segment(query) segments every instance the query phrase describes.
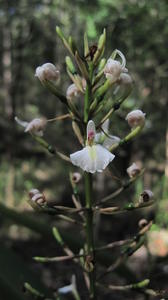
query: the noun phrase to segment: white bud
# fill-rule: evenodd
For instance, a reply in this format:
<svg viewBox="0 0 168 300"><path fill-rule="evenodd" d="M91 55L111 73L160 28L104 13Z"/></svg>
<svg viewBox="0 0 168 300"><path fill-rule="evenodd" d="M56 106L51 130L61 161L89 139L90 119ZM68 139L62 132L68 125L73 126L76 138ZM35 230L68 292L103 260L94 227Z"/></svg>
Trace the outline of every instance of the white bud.
<svg viewBox="0 0 168 300"><path fill-rule="evenodd" d="M140 219L140 221L138 223L139 228L141 229L147 225L148 223L149 222L145 219Z"/></svg>
<svg viewBox="0 0 168 300"><path fill-rule="evenodd" d="M152 199L154 195L152 191L150 190L144 190L143 193L141 193L139 200L139 202L140 204L146 202L147 202Z"/></svg>
<svg viewBox="0 0 168 300"><path fill-rule="evenodd" d="M46 202L46 198L45 198L44 194L40 193L41 192L37 189L31 189L29 192L29 196L31 201L35 202L40 205L45 203Z"/></svg>
<svg viewBox="0 0 168 300"><path fill-rule="evenodd" d="M46 63L41 66L37 67L35 72L35 76L39 78L39 79L42 83L46 80L51 81L57 81L59 79L60 75L59 69L58 71L57 68L51 63Z"/></svg>
<svg viewBox="0 0 168 300"><path fill-rule="evenodd" d="M81 174L77 172L74 172L72 175L72 179L73 183L78 183L81 179Z"/></svg>
<svg viewBox="0 0 168 300"><path fill-rule="evenodd" d="M139 174L141 170L141 168L135 163L133 163L128 169L127 167L127 172L130 178L132 178Z"/></svg>
<svg viewBox="0 0 168 300"><path fill-rule="evenodd" d="M81 93L75 84L71 84L68 88L66 94L66 96L68 100L72 100L74 98L78 97L80 94Z"/></svg>
<svg viewBox="0 0 168 300"><path fill-rule="evenodd" d="M145 122L145 115L147 115L140 110L135 110L127 114L126 119L128 122L128 123L132 129L133 128L139 126L144 126Z"/></svg>

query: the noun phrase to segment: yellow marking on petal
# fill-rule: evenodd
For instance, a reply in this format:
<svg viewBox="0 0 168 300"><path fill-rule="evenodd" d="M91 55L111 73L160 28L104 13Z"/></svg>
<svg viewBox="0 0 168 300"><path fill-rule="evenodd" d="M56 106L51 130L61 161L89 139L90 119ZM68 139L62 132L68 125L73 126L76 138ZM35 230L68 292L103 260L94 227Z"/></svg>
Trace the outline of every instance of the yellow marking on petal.
<svg viewBox="0 0 168 300"><path fill-rule="evenodd" d="M92 160L95 160L96 158L96 147L94 146L89 146L89 154Z"/></svg>

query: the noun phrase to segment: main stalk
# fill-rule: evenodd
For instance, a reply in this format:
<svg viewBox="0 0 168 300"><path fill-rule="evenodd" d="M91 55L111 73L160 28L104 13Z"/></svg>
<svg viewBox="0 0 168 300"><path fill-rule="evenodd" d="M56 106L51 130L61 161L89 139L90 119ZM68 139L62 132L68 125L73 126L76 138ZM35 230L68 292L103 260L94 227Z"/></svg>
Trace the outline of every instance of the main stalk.
<svg viewBox="0 0 168 300"><path fill-rule="evenodd" d="M86 262L88 271L89 280L90 284L89 293L89 299L95 300L96 299L95 282L95 262L94 243L94 232L93 215L92 204L93 206L92 187L92 175L89 173L85 172L85 191L86 211L86 237L87 249L88 257Z"/></svg>
<svg viewBox="0 0 168 300"><path fill-rule="evenodd" d="M96 300L95 278L95 263L94 242L94 237L93 210L92 208L93 204L93 189L92 178L92 174L85 172L85 194L86 216L86 235L87 251L88 255L87 260L89 261L86 261L90 286L89 287L89 299ZM84 121L86 126L89 118L89 110L92 99L92 88L93 68L93 64L94 63L90 62L89 67L89 80L87 83L85 95L84 110Z"/></svg>

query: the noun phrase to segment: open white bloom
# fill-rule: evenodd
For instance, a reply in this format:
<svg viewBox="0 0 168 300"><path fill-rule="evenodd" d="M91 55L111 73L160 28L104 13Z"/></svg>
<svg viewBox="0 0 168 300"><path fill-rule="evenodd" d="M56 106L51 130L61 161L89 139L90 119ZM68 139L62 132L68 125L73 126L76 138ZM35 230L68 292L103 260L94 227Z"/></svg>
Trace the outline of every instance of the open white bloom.
<svg viewBox="0 0 168 300"><path fill-rule="evenodd" d="M103 123L102 127L103 131L99 133L96 134L95 137L94 141L98 144L102 144L105 148L109 149L113 146L112 145L116 144L120 142L120 138L116 136L110 135L108 134L109 128L109 119L108 119Z"/></svg>
<svg viewBox="0 0 168 300"><path fill-rule="evenodd" d="M145 122L145 115L147 115L140 110L135 110L131 111L131 112L127 114L126 119L128 122L128 123L132 129L133 128L139 126L144 126Z"/></svg>
<svg viewBox="0 0 168 300"><path fill-rule="evenodd" d="M51 81L57 81L59 79L60 75L59 69L58 71L57 68L51 63L46 63L41 66L37 67L35 72L35 76L39 78L39 79L42 83L46 80Z"/></svg>
<svg viewBox="0 0 168 300"><path fill-rule="evenodd" d="M81 150L74 153L70 155L71 163L83 169L84 171L92 173L98 172L102 172L113 159L114 159L115 155L114 155L108 151L105 147L99 144L95 144L94 140L96 135L95 125L94 123L91 119L88 123L87 128L87 138L86 147L85 147Z"/></svg>
<svg viewBox="0 0 168 300"><path fill-rule="evenodd" d="M24 132L29 132L36 135L41 136L43 136L43 131L46 125L46 121L45 119L41 119L37 118L34 119L30 122L23 121L21 120L17 117L15 117L15 121L20 125L25 128Z"/></svg>
<svg viewBox="0 0 168 300"><path fill-rule="evenodd" d="M141 168L135 163L134 163L129 167L127 168L127 172L130 178L132 178L139 174L141 170Z"/></svg>
<svg viewBox="0 0 168 300"><path fill-rule="evenodd" d="M77 97L82 93L80 91L75 84L71 84L68 88L66 92L66 96L68 100L72 100L72 99Z"/></svg>
<svg viewBox="0 0 168 300"><path fill-rule="evenodd" d="M75 275L72 275L71 284L58 289L58 293L62 294L66 294L71 292L72 293L76 293L77 289L76 283L76 279Z"/></svg>
<svg viewBox="0 0 168 300"><path fill-rule="evenodd" d="M117 50L116 51L116 52L120 57L122 61L121 63L118 61L111 58L108 59L104 69L104 73L107 79L109 79L111 83L113 83L117 81L120 77L120 76L123 72L127 72L128 71L125 67L126 65L126 61L125 57L121 51Z"/></svg>

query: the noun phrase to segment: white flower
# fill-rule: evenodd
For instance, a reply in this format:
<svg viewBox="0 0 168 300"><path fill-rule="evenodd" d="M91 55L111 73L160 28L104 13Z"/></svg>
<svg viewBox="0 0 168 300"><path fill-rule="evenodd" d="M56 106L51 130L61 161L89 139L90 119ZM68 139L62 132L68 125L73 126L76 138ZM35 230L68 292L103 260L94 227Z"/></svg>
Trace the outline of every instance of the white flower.
<svg viewBox="0 0 168 300"><path fill-rule="evenodd" d="M77 289L76 283L76 279L75 275L72 275L71 284L58 289L58 293L62 294L66 294L72 292L72 293L76 293Z"/></svg>
<svg viewBox="0 0 168 300"><path fill-rule="evenodd" d="M131 112L127 114L126 119L128 122L128 123L132 129L133 128L139 126L144 126L145 122L145 113L144 113L140 110L135 110L131 111Z"/></svg>
<svg viewBox="0 0 168 300"><path fill-rule="evenodd" d="M130 178L132 178L136 176L136 175L140 173L141 169L136 163L133 163L128 169L127 167L127 172Z"/></svg>
<svg viewBox="0 0 168 300"><path fill-rule="evenodd" d="M74 153L70 155L71 162L75 165L83 169L84 171L92 173L98 172L102 172L113 159L116 156L109 152L106 148L99 144L95 144L95 141L94 141L96 133L95 126L94 122L91 119L88 123L87 128L87 140L86 147L85 147L81 150Z"/></svg>
<svg viewBox="0 0 168 300"><path fill-rule="evenodd" d="M46 80L51 81L57 81L59 79L60 75L59 69L58 71L57 68L51 63L46 63L41 66L37 67L35 72L35 76L39 78L39 79L42 83Z"/></svg>
<svg viewBox="0 0 168 300"><path fill-rule="evenodd" d="M121 73L129 71L125 68L126 64L126 60L124 56L121 51L117 50L116 51L116 52L120 57L122 59L122 63L121 63L118 61L111 58L108 59L104 69L104 73L107 79L112 83L116 82L120 77Z"/></svg>
<svg viewBox="0 0 168 300"><path fill-rule="evenodd" d="M68 88L66 94L66 96L68 100L73 100L71 99L75 98L79 96L81 92L80 91L75 84L71 84Z"/></svg>
<svg viewBox="0 0 168 300"><path fill-rule="evenodd" d="M21 120L17 117L15 117L15 121L20 125L23 127L25 127L25 132L29 132L36 135L41 136L43 136L43 131L46 125L46 120L44 119L40 119L38 118L34 119L30 122L26 122Z"/></svg>
<svg viewBox="0 0 168 300"><path fill-rule="evenodd" d="M99 144L102 144L105 148L109 149L113 146L112 145L116 144L120 142L120 138L116 136L110 135L108 134L109 128L109 119L108 119L103 123L102 127L103 131L99 133L96 134L95 137L94 141Z"/></svg>

